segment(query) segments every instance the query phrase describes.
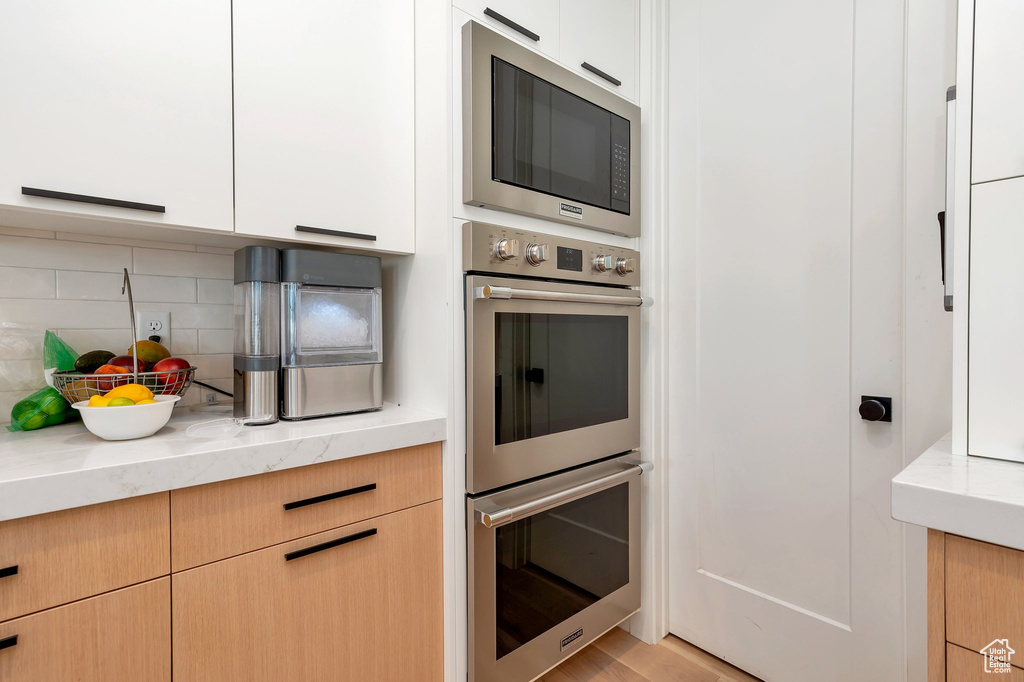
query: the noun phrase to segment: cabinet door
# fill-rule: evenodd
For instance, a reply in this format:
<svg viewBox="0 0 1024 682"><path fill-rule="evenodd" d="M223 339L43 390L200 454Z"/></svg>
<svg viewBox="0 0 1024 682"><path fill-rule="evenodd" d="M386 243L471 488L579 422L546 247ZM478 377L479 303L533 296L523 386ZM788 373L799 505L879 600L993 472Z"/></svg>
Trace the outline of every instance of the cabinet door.
<svg viewBox="0 0 1024 682"><path fill-rule="evenodd" d="M434 502L183 572L173 575L173 657L175 682L365 682L371 680L438 682L443 675L443 650L441 502Z"/></svg>
<svg viewBox="0 0 1024 682"><path fill-rule="evenodd" d="M233 5L234 51L236 232L249 235L405 253L414 251L414 0L389 0L385 2L236 0Z"/></svg>
<svg viewBox="0 0 1024 682"><path fill-rule="evenodd" d="M232 227L231 34L229 0L178 0L172 3L152 3L129 0L49 0L45 2L0 2L0 79L5 93L0 111L0 205L116 219L230 231ZM66 195L115 200L112 205L24 194L23 187Z"/></svg>
<svg viewBox="0 0 1024 682"><path fill-rule="evenodd" d="M1024 79L1020 78L1024 70L1024 4L1018 0L976 0L975 8L972 156L972 183L978 183L998 179L1024 175Z"/></svg>
<svg viewBox="0 0 1024 682"><path fill-rule="evenodd" d="M565 65L630 100L636 100L637 5L635 0L560 0L560 59ZM622 83L617 86L608 79L583 66L584 63Z"/></svg>
<svg viewBox="0 0 1024 682"><path fill-rule="evenodd" d="M556 59L559 57L559 3L555 0L454 0L454 5L468 13L477 21L484 24ZM486 14L485 10L490 10L492 14ZM519 28L514 27L509 24L516 24Z"/></svg>
<svg viewBox="0 0 1024 682"><path fill-rule="evenodd" d="M968 449L971 454L1024 461L1024 367L1022 344L1024 337L1024 270L1020 262L1020 254L1024 252L1024 177L974 186L972 190L970 236L969 367L968 388Z"/></svg>
<svg viewBox="0 0 1024 682"><path fill-rule="evenodd" d="M170 578L163 578L0 624L0 680L10 682L171 682L171 639Z"/></svg>

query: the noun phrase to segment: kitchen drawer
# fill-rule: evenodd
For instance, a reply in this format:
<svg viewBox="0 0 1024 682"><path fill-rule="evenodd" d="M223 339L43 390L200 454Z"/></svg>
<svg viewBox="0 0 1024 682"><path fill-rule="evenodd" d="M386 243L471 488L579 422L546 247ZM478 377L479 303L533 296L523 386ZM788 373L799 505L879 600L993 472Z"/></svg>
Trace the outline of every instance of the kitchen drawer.
<svg viewBox="0 0 1024 682"><path fill-rule="evenodd" d="M172 491L171 496L172 540L172 568L175 572L441 498L441 443L424 445Z"/></svg>
<svg viewBox="0 0 1024 682"><path fill-rule="evenodd" d="M440 682L443 672L442 511L439 500L282 545L271 547L173 575L173 661L175 682L306 682L329 680L340 682L393 681Z"/></svg>
<svg viewBox="0 0 1024 682"><path fill-rule="evenodd" d="M946 679L950 682L987 682L993 678L1002 682L1024 682L1024 670L1012 666L1009 673L1000 673L994 678L984 670L985 662L984 656L975 651L965 649L953 644L947 644L946 656L947 674Z"/></svg>
<svg viewBox="0 0 1024 682"><path fill-rule="evenodd" d="M169 506L167 493L156 494L7 521L0 523L0 576L0 611L0 621L6 620L151 579L169 573Z"/></svg>
<svg viewBox="0 0 1024 682"><path fill-rule="evenodd" d="M0 649L0 680L10 682L169 682L171 678L170 577L160 579L0 624L0 642L17 640L15 645Z"/></svg>
<svg viewBox="0 0 1024 682"><path fill-rule="evenodd" d="M1012 646L1024 642L1024 609L1020 608L1024 600L1024 552L948 534L945 538L946 640L974 651L979 651L995 639L1008 639Z"/></svg>

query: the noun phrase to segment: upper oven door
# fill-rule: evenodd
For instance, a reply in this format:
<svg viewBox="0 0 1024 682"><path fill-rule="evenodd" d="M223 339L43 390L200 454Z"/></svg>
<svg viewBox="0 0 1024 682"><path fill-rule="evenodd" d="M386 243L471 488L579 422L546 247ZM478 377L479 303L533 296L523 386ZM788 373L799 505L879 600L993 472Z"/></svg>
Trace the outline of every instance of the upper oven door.
<svg viewBox="0 0 1024 682"><path fill-rule="evenodd" d="M629 236L640 236L640 198L639 165L640 109L624 99L490 29L471 20L463 28L463 85L464 203L525 214Z"/></svg>
<svg viewBox="0 0 1024 682"><path fill-rule="evenodd" d="M472 493L482 492L637 448L640 443L639 400L639 344L640 298L636 291L589 286L478 276L467 276L467 489Z"/></svg>

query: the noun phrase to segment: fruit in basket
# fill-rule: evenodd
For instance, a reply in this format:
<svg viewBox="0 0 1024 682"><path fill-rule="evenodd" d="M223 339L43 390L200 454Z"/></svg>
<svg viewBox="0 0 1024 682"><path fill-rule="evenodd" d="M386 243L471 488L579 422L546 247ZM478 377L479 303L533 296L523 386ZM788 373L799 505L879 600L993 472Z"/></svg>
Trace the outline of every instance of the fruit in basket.
<svg viewBox="0 0 1024 682"><path fill-rule="evenodd" d="M189 362L181 358L171 357L160 360L152 368L152 372L161 372L157 376L157 382L162 388L159 393L166 394L175 394L185 385L186 377L186 373L179 371L187 369L191 366Z"/></svg>
<svg viewBox="0 0 1024 682"><path fill-rule="evenodd" d="M134 404L141 400L150 400L154 397L152 391L148 388L142 385L135 383L115 387L103 396L109 401L120 398L128 398Z"/></svg>
<svg viewBox="0 0 1024 682"><path fill-rule="evenodd" d="M112 390L116 386L129 383L131 377L112 376L108 378L100 378L96 380L95 384L98 389L105 392ZM130 370L120 366L106 364L96 369L93 375L118 375L129 374Z"/></svg>
<svg viewBox="0 0 1024 682"><path fill-rule="evenodd" d="M136 360L132 355L122 355L111 358L106 364L124 367L130 372L134 371L134 367ZM140 357L137 362L139 372L144 372L148 371L149 363L148 363Z"/></svg>
<svg viewBox="0 0 1024 682"><path fill-rule="evenodd" d="M134 347L135 353L141 361L145 361L150 366L162 360L171 356L169 350L161 344L153 341L145 340L138 341ZM130 357L133 353L133 348L129 348L127 352Z"/></svg>
<svg viewBox="0 0 1024 682"><path fill-rule="evenodd" d="M107 402L107 407L114 407L135 405L136 403L132 399L125 397L115 397Z"/></svg>
<svg viewBox="0 0 1024 682"><path fill-rule="evenodd" d="M81 373L88 374L93 372L101 366L108 363L109 360L114 357L114 353L104 350L94 350L86 353L78 357L75 361L74 366L75 370Z"/></svg>

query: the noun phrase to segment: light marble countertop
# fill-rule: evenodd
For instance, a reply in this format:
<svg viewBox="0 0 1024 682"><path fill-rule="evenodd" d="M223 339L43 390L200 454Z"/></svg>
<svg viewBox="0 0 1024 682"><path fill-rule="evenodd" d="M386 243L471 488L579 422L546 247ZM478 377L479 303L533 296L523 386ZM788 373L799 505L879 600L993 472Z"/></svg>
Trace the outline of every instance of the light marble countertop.
<svg viewBox="0 0 1024 682"><path fill-rule="evenodd" d="M445 417L402 406L387 404L379 411L245 428L239 435L228 439L204 439L185 436L187 426L230 414L177 410L165 427L149 438L126 441L104 441L89 433L80 422L35 431L0 434L0 521L279 470L444 440L447 434Z"/></svg>
<svg viewBox="0 0 1024 682"><path fill-rule="evenodd" d="M892 482L892 515L894 519L1017 549L1024 550L1024 463L952 454L951 435L947 434L894 478Z"/></svg>

